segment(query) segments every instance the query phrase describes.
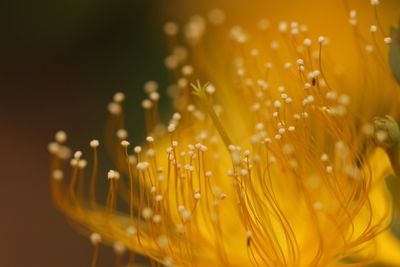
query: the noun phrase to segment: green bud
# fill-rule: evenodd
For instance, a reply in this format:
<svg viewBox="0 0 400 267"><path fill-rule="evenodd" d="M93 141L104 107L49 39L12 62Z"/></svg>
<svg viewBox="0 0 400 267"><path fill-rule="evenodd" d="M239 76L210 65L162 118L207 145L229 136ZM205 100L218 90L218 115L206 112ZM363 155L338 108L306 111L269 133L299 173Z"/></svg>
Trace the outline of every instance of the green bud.
<svg viewBox="0 0 400 267"><path fill-rule="evenodd" d="M375 132L374 139L377 145L382 147L389 152L398 152L400 145L400 129L396 121L391 116L387 115L384 117L378 117L374 118L373 123Z"/></svg>
<svg viewBox="0 0 400 267"><path fill-rule="evenodd" d="M389 60L390 66L393 74L399 85L400 83L400 26L399 27L395 28L396 27L392 27L391 32L391 43L389 51Z"/></svg>

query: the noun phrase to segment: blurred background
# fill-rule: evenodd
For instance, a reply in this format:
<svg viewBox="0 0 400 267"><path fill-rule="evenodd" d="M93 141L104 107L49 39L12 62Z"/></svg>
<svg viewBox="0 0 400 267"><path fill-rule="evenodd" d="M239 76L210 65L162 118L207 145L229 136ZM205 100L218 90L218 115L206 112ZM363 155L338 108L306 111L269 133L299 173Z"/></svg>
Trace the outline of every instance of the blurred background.
<svg viewBox="0 0 400 267"><path fill-rule="evenodd" d="M75 149L88 146L88 141L95 137L102 138L106 111L106 105L116 91L125 92L135 113L130 116L136 125L143 125L140 104L144 94L142 88L147 80L154 79L165 85L166 72L162 63L166 53L162 24L179 11L166 8L165 1L116 0L112 1L98 0L94 1L68 0L41 0L37 1L0 1L0 156L1 162L0 211L0 266L9 267L31 266L36 267L72 267L89 266L92 248L88 239L79 235L53 206L49 188L49 158L46 145L52 140L55 131L62 129L69 133L69 142ZM114 266L113 250L102 247L99 266ZM181 10L187 8L184 0L180 2ZM169 1L173 6L175 1Z"/></svg>
<svg viewBox="0 0 400 267"><path fill-rule="evenodd" d="M0 1L0 171L0 266L9 267L31 266L36 267L77 267L89 265L92 247L89 241L74 230L52 204L49 186L49 168L50 158L47 151L47 145L56 131L61 129L67 131L69 136L68 144L73 144L72 149L87 147L90 139L102 137L106 115L106 106L115 92L122 91L127 93L130 125L144 125L140 104L144 96L143 85L147 80L155 80L161 84L160 91L165 91L168 78L163 63L167 50L163 33L163 23L171 19L182 19L182 14L188 15L194 12L200 12L219 5L222 1L213 1L209 7L199 1L177 0L57 0L42 0L34 1L24 0L20 1ZM114 257L111 249L102 247L98 266L114 266ZM264 13L260 8L245 5L246 9L239 8L235 11L242 16L252 16L253 12ZM139 143L145 134L137 126L132 141ZM309 11L314 14L325 5L321 2L320 6L310 6ZM324 15L330 16L332 20L327 20L331 25L335 24L335 14L330 14L328 9ZM298 14L296 7L288 4L289 14ZM390 0L393 4L399 0ZM346 20L346 13L341 19ZM288 0L284 3L296 2Z"/></svg>

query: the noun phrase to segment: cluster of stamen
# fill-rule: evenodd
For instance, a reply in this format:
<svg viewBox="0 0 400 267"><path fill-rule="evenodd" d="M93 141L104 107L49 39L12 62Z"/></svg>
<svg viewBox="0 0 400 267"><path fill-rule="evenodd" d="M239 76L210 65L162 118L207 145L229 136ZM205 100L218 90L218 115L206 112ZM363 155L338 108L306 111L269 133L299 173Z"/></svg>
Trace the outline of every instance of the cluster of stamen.
<svg viewBox="0 0 400 267"><path fill-rule="evenodd" d="M103 174L99 169L99 151L102 147L97 139L90 142L92 158L89 179L85 173L88 163L79 150L73 154L65 144L67 137L63 131L56 133L55 141L48 146L54 157L52 162L53 194L56 204L71 218L79 223L89 234L95 250L92 261L92 267L97 263L98 246L101 242L112 243L119 260L127 249L145 255L159 264L185 266L218 263L228 266L236 262L251 263L257 266L321 266L351 255L365 242L373 238L383 227L384 218L371 226L372 211L368 196L371 185L371 174L363 145L372 143L370 138L375 132L368 123L360 129L356 127L351 109L351 98L339 85L340 79L332 74L331 62L322 56L329 39L323 35L313 39L309 34L307 25L296 22L280 22L275 30L267 19L261 19L258 24L259 35L268 32L277 38L270 41L270 48L265 51L252 33L239 25L230 28L226 45L230 47L229 77L210 78L210 83L195 81L210 70L199 70L194 66L205 66L200 48L205 40L219 27L225 26L225 13L217 9L210 12L207 20L200 16L193 16L183 28L183 45L179 40L180 27L174 22L165 23L164 31L174 45L165 60L166 67L171 71L173 79L168 91L175 112L166 126L160 122L158 107L160 96L157 82L148 81L144 87L147 97L141 104L145 112L147 137L144 146L132 146L125 126L123 107L125 95L119 91L108 106L109 116L105 146L113 156L114 168ZM362 232L355 232L354 225L362 210L366 222L360 224ZM108 190L104 196L98 193L101 179L108 181ZM357 12L351 9L349 17L350 24L357 28ZM381 28L379 21L369 28L376 43L375 33ZM366 45L366 52L373 52L375 46ZM375 11L380 1L370 1ZM225 71L213 66L212 71L221 73ZM70 160L70 171L66 171L66 160ZM384 142L383 134L376 133L378 139ZM384 42L390 45L390 37L384 37Z"/></svg>

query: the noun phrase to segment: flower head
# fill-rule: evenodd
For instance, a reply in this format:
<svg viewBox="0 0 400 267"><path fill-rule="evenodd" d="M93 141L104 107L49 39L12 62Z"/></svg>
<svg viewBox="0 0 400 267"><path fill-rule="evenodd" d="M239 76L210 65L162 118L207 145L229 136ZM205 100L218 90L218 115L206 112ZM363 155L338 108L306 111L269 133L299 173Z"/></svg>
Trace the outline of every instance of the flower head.
<svg viewBox="0 0 400 267"><path fill-rule="evenodd" d="M399 256L387 257L387 253L400 247L386 230L392 218L392 201L383 179L391 172L391 159L376 144L386 148L392 145L391 140L398 135L398 127L394 120L378 119L372 122L374 115L397 114L391 107L398 101L391 99L398 89L383 54L389 42L377 12L378 1L371 1L371 12L376 15L368 29L372 36L364 38L365 24L359 25L356 10L347 9L352 40L346 40L349 51L337 50L341 36L313 35L309 26L296 21L274 23L262 18L253 26L232 24L223 10L214 8L206 17L192 16L182 29L174 22L165 23L164 31L173 44L172 53L165 58L165 65L171 71L172 81L168 91L175 112L167 125L160 123L158 111L159 94L157 82L147 82L145 88L148 98L143 101L148 136L143 146L131 147L124 125L123 93L117 93L108 107L110 114L105 145L113 157L115 166L106 173L98 172L99 140L91 140L92 160L90 175L85 175L86 161L80 151L76 152L71 160L70 178L65 177L66 161L69 157L65 145L66 133L58 133L49 148L54 157L52 190L55 202L66 215L85 230L96 247L101 241L112 245L119 256L127 249L168 266L326 266L346 264L349 260L366 263L377 261L399 264ZM108 180L109 186L107 196L103 202L97 195L99 179ZM345 53L351 63L341 62L336 55Z"/></svg>

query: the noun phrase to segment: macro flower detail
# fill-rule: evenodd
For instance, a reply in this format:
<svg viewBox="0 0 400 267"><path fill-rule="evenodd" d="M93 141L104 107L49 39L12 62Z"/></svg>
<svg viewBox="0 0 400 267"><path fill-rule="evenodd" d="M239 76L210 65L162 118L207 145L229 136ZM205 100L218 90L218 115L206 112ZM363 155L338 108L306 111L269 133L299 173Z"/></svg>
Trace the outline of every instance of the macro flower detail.
<svg viewBox="0 0 400 267"><path fill-rule="evenodd" d="M399 87L392 75L386 56L392 41L385 31L387 26L380 20L379 1L372 1L360 10L360 14L374 14L373 19L367 23L358 21L359 13L346 2L344 10L349 20L337 24L349 29L350 34L342 36L323 32L320 36L312 31L314 24L307 25L300 22L260 18L256 24L247 18L229 16L229 9L213 9L205 16L194 15L182 27L174 22L167 22L163 27L172 51L163 62L171 74L171 82L167 91L174 112L167 124L162 122L159 105L162 94L154 81L147 82L144 87L147 97L142 103L146 118L146 140L139 146L132 145L125 121L124 103L130 100L123 92L116 93L108 107L109 114L104 142L92 139L89 153L73 152L65 144L68 136L61 130L49 146L52 156L52 193L55 204L90 240L94 247L91 266L97 266L99 244L113 245L119 267L125 252L144 255L156 266L338 266L351 265L364 266L376 262L393 266L400 266L400 242L388 228L392 223L394 202L384 179L394 172L398 174L400 133L396 120L399 114L397 94ZM113 168L105 172L98 153L104 149L113 157ZM109 184L104 198L99 192L104 181ZM134 257L130 255L127 266L135 266Z"/></svg>

